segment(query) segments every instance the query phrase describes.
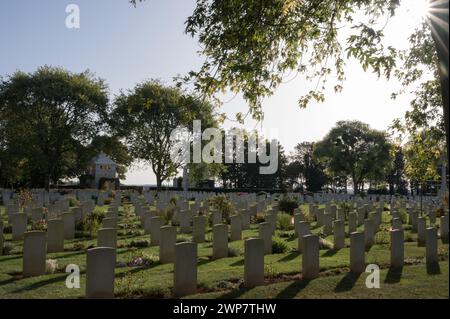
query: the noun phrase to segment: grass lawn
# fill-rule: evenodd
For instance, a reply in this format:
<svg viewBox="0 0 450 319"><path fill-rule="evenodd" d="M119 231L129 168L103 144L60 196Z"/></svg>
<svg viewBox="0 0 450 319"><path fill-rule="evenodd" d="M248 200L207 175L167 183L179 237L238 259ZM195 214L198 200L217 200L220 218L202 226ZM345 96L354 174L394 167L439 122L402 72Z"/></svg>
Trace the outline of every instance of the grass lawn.
<svg viewBox="0 0 450 319"><path fill-rule="evenodd" d="M324 249L320 251L321 277L309 282L300 281L298 276L301 270L301 255L296 252L297 240L293 235L293 231L277 231L275 238L287 244L287 250L283 253L265 256L265 269L266 285L249 290L241 289L244 269L243 252L243 240L258 235L258 225L252 224L251 229L243 231L242 240L229 243L234 256L212 261L211 229L207 228L207 242L198 245L198 294L190 297L201 298L448 298L448 246L439 241L440 269L427 269L424 263L425 247L417 247L416 234L412 234L408 226L405 226L405 266L400 274L388 270L390 258L388 229L390 221L390 214L384 213L381 230L376 237L376 244L366 253L366 263L374 263L381 267L381 289L367 289L364 284L367 274L362 274L358 279L348 275L349 255L349 247L340 250ZM46 259L55 259L58 264L57 272L38 277L23 278L21 274L22 269L21 242L11 242L11 234L5 234L6 243L13 246L9 255L0 256L0 298L84 298L85 278L86 248L95 246L96 238L78 231L76 240L65 240L65 252L48 254ZM121 266L116 269L115 293L118 298L171 298L173 282L173 264L160 265L158 261L158 247L134 247L136 242L149 241L149 235L144 235L142 230L138 229L138 222L131 210L122 206L120 213L117 259ZM65 283L66 278L65 267L70 264L79 265L81 273L81 289L67 289ZM150 263L140 267L129 267L125 264L139 257L145 257ZM191 236L186 234L178 234L178 241L190 240ZM313 233L321 234L322 229L312 224ZM324 239L332 243L334 236L329 236ZM95 208L104 212L107 206ZM1 215L6 225L5 215ZM306 205L301 208L307 212Z"/></svg>
<svg viewBox="0 0 450 319"><path fill-rule="evenodd" d="M278 298L285 299L300 298L304 299L311 298L331 299L342 298L346 299L359 298L409 299L414 298L449 298L449 267L448 261L439 263L439 269L429 269L424 265L415 265L407 266L400 270L382 269L380 273L380 288L367 288L365 283L368 273L357 276L348 273L336 275L325 275L311 281L297 280L292 280L269 284L251 289L240 288L232 290L209 293L199 294L187 297L188 298L215 298L266 299Z"/></svg>

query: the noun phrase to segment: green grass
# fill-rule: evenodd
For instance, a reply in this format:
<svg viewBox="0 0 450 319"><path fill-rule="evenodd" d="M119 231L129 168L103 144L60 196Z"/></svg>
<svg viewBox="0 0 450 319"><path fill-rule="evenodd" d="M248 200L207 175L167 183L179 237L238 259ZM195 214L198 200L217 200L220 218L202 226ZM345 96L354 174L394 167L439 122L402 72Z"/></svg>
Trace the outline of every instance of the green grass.
<svg viewBox="0 0 450 319"><path fill-rule="evenodd" d="M400 281L396 283L384 284L390 259L389 244L384 241L382 233L387 231L390 216L386 213L383 217L382 231L378 236L382 239L366 253L366 262L381 265L382 289L366 289L364 283L364 273L354 284L347 274L349 262L349 248L338 250L321 250L320 256L321 277L308 283L294 280L301 270L301 256L294 250L297 246L297 237L282 237L286 232L277 231L276 237L286 242L289 250L285 253L265 256L265 274L267 285L248 290L238 289L242 283L244 268L243 256L232 257L211 261L212 245L210 241L198 245L198 280L199 294L194 297L215 298L223 297L232 298L365 298L391 298L395 296L402 298L448 297L448 245L443 245L439 240L439 251L441 258L441 274L429 275L424 264L425 247L417 247L416 235L407 230L406 237L413 241L405 243L405 258L408 265L404 267ZM11 256L0 256L0 298L83 298L85 286L86 248L96 246L96 238L81 238L65 241L66 252L49 254L46 259L57 259L59 272L38 277L22 278L21 273L22 269L21 242L11 242L11 234L5 234L6 241L14 246ZM173 265L154 263L147 267L126 267L116 268L115 293L117 297L130 298L153 298L170 297L173 284ZM158 247L131 248L127 247L133 240L149 239L149 235L144 235L142 230L138 230L139 222L129 210L120 209L119 213L120 217L119 228L127 224L129 228L139 233L129 236L123 235L128 229L120 229L119 233L117 257L119 262L126 263L132 260L135 256L144 255L154 259L158 256ZM77 264L81 271L81 289L69 289L64 285L67 275L64 271L68 264ZM241 241L232 242L228 245L242 251L244 239L258 236L258 226L252 224L250 229L243 232ZM321 228L315 227L312 223L313 233L320 234ZM82 244L84 248L73 252L73 246ZM211 240L211 229L208 227L206 238ZM333 242L333 236L329 236L324 239ZM104 211L107 206L95 208ZM181 239L190 236L178 234ZM90 236L86 232L77 235Z"/></svg>
<svg viewBox="0 0 450 319"><path fill-rule="evenodd" d="M395 299L428 298L449 298L448 288L449 284L448 278L449 268L448 261L439 263L439 273L432 274L428 274L425 265L406 266L400 271L394 271L387 269L382 269L380 273L380 289L370 289L366 287L365 282L368 274L364 274L356 276L349 273L332 276L324 276L311 281L293 280L278 283L268 284L250 289L238 289L193 295L186 298L209 298L218 299L222 298L259 299L270 299L274 298L291 299L293 298L310 299L318 298L323 299L348 299L352 298Z"/></svg>

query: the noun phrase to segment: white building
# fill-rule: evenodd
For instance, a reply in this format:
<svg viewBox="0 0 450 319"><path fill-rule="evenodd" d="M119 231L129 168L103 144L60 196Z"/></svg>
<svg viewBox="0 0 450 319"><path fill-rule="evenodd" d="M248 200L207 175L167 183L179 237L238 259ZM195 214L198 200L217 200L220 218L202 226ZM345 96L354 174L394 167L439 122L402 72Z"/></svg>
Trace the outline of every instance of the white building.
<svg viewBox="0 0 450 319"><path fill-rule="evenodd" d="M94 184L96 188L102 186L98 184L100 183L101 179L107 179L112 180L117 178L117 164L111 159L106 155L104 153L100 153L97 157L93 159L90 170L90 175L94 176Z"/></svg>

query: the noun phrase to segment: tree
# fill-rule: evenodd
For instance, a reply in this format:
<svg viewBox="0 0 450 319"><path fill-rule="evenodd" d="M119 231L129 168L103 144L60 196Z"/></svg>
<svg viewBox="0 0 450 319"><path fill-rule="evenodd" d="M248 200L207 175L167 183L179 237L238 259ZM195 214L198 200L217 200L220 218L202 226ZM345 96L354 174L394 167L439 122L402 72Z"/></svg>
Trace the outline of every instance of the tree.
<svg viewBox="0 0 450 319"><path fill-rule="evenodd" d="M420 27L416 29L409 39L410 45L410 49L401 52L400 56L402 63L395 73L397 77L401 82L404 88L399 92L392 94L394 98L408 90L415 96L410 104L412 108L406 112L403 120L397 119L394 122L393 128L406 137L414 135L423 130L431 131L434 137L445 140L445 118L442 107L443 102L440 85L439 67L439 61L438 56L434 48L434 42L430 25L424 22Z"/></svg>
<svg viewBox="0 0 450 319"><path fill-rule="evenodd" d="M104 81L96 78L89 72L73 73L63 69L45 66L32 73L17 72L0 82L0 130L2 134L3 153L24 170L22 176L29 176L31 186L44 186L49 189L51 182L56 183L59 179L74 177L80 174L85 168L85 162L80 159L86 146L102 129L108 104L107 91ZM15 179L16 174L7 173L7 179Z"/></svg>
<svg viewBox="0 0 450 319"><path fill-rule="evenodd" d="M202 48L200 53L205 56L205 61L199 70L190 72L182 81L188 83L194 81L196 89L206 96L210 97L227 89L233 92L241 92L249 104L249 110L257 120L262 118L261 100L274 92L287 74L294 72L305 75L307 79L315 81L316 87L300 98L299 103L300 107L306 107L311 100L322 102L325 98L324 94L328 78L337 78L333 90L340 92L345 78L344 68L346 58L355 57L361 64L364 70L372 69L378 76L384 75L389 78L396 65L397 51L392 45L387 47L382 43L384 23L377 26L376 22L393 16L400 4L400 0L313 0L309 1L289 0L197 0L197 6L186 22L186 33L198 39ZM449 135L448 89L449 54L448 0L431 0L430 5L431 18L428 22L433 31L434 46L430 52L437 52L440 67L439 76L446 135ZM344 24L348 25L351 32L343 40ZM362 21L358 14L362 11L367 20ZM145 0L130 0L134 5ZM238 119L242 119L242 114L237 114ZM449 144L447 139L447 152L449 152Z"/></svg>
<svg viewBox="0 0 450 319"><path fill-rule="evenodd" d="M197 0L197 5L191 16L187 18L185 32L193 37L197 37L202 47L201 53L205 56L205 61L199 71L192 71L184 80L188 82L195 79L195 86L201 93L210 96L227 89L236 92L242 92L254 117L262 118L261 99L272 94L282 82L287 73L292 71L307 75L308 79L318 81L317 89L311 91L300 99L299 103L303 108L312 99L323 101L326 80L329 75L336 76L337 80L335 90L340 92L345 76L344 71L345 59L350 56L359 59L365 70L370 67L379 75L384 74L389 77L395 62L395 48L385 47L381 41L383 37L382 26L377 29L376 22L380 16L392 17L399 4L399 0L347 0L343 1L327 0L300 1L296 0L272 0L268 1L250 0ZM345 47L339 40L343 24L350 24L352 32L348 35ZM367 21L355 20L358 11L363 11ZM145 0L130 0L134 5Z"/></svg>
<svg viewBox="0 0 450 319"><path fill-rule="evenodd" d="M411 139L408 142L405 146L406 165L405 166L406 174L413 183L418 183L422 193L425 186L428 181L439 179L438 170L438 166L442 149L442 143L437 142L431 131L424 131L421 133L416 135Z"/></svg>
<svg viewBox="0 0 450 319"><path fill-rule="evenodd" d="M351 178L353 184L354 192L358 194L362 189L366 180L380 180L384 179L390 160L390 151L392 146L388 140L385 133L371 129L367 124L357 121L340 121L325 137L323 140L317 143L314 152L314 156L328 167L334 176L347 176Z"/></svg>
<svg viewBox="0 0 450 319"><path fill-rule="evenodd" d="M386 181L389 187L389 194L393 195L398 194L407 195L407 182L405 178L405 157L403 151L403 149L399 144L392 149L393 153L393 160L391 164L391 167L386 177Z"/></svg>
<svg viewBox="0 0 450 319"><path fill-rule="evenodd" d="M298 168L297 175L301 182L302 186L311 192L316 192L321 190L323 186L328 182L328 178L324 171L325 167L324 167L314 158L314 154L313 152L315 144L310 142L303 142L296 145L294 149L294 153L290 156L291 164L287 167L291 170L294 168Z"/></svg>
<svg viewBox="0 0 450 319"><path fill-rule="evenodd" d="M301 179L302 177L302 167L299 161L292 161L287 164L285 172L286 176L286 181L287 185L294 189L298 187L300 187L303 191L303 187Z"/></svg>
<svg viewBox="0 0 450 319"><path fill-rule="evenodd" d="M276 188L285 189L287 158L284 153L283 147L279 142L275 145L277 154L277 168L275 172L270 174L261 174L260 169L265 166L271 165L275 165L275 163L262 164L262 159L260 153L261 149L252 148L250 141L251 137L260 146L265 144L266 152L268 156L268 150L273 151L270 146L270 142L264 137L259 135L258 132L249 132L234 128L229 131L232 131L242 139L243 145L235 144L231 156L231 163L225 162L225 154L222 155L224 169L220 175L224 188L254 188L258 189L265 188ZM250 151L255 153L255 162L248 161ZM239 162L237 159L239 152L243 155L244 163ZM222 140L223 150L225 146L225 138ZM226 134L221 135L226 137Z"/></svg>
<svg viewBox="0 0 450 319"><path fill-rule="evenodd" d="M422 192L427 179L434 179L436 170L436 156L433 152L440 152L445 153L445 144L446 122L447 118L443 113L442 105L444 104L441 85L438 53L433 49L435 45L430 24L424 23L413 33L409 39L411 45L409 49L401 53L402 67L395 72L405 88L398 95L411 88L414 97L410 104L411 108L406 113L403 119L396 119L392 126L395 131L400 134L399 138L406 141L407 152L406 157L407 174L414 184L418 184Z"/></svg>
<svg viewBox="0 0 450 319"><path fill-rule="evenodd" d="M175 142L170 139L172 131L181 125L192 129L193 120L201 120L204 127L214 127L216 123L213 116L213 109L212 105L191 95L183 94L178 88L166 86L155 80L151 80L139 84L133 89L117 96L114 102L114 109L111 114L110 124L115 134L124 139L134 159L142 160L148 162L156 176L158 190L166 179L176 174L182 163L176 163L171 160L171 149Z"/></svg>
<svg viewBox="0 0 450 319"><path fill-rule="evenodd" d="M219 163L191 163L188 165L189 171L189 182L199 183L214 178L219 177L222 172L223 172L225 168L223 164Z"/></svg>

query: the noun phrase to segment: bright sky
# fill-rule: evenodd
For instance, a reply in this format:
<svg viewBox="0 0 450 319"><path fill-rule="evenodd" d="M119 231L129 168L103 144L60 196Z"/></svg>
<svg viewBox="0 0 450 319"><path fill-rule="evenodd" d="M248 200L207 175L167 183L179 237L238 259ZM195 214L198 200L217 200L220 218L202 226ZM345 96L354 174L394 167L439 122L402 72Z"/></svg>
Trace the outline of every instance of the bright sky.
<svg viewBox="0 0 450 319"><path fill-rule="evenodd" d="M77 72L88 69L109 82L111 97L122 89L132 88L136 83L149 78L157 78L169 83L173 77L199 67L203 60L197 53L199 46L195 40L184 34L184 22L194 9L196 0L180 0L148 1L135 8L125 0L42 0L36 1L24 0L0 1L0 76L5 76L19 70L30 72L43 65L55 65ZM347 64L344 91L336 95L330 90L325 103L311 105L302 111L297 105L298 97L309 89L302 78L298 78L280 87L274 96L264 102L265 119L262 125L264 129L278 131L279 139L287 152L291 151L296 144L305 141L316 141L321 139L337 121L358 119L369 124L374 128L384 130L389 126L394 118L401 117L408 108L410 96L406 95L394 101L389 96L400 87L395 79L387 81L369 73L365 73L357 62L352 61ZM385 29L386 43L398 48L407 48L407 38L423 16L426 0L403 0L401 8ZM128 174L124 184L154 184L156 180L153 173L144 167L135 167ZM67 29L65 23L67 14L65 10L68 4L77 4L80 9L80 29ZM247 107L244 101L238 96L222 106L231 118L238 111L246 113ZM249 119L244 126L250 130L255 127L255 123ZM227 122L224 127L234 127L236 123Z"/></svg>

